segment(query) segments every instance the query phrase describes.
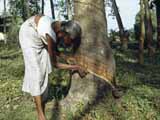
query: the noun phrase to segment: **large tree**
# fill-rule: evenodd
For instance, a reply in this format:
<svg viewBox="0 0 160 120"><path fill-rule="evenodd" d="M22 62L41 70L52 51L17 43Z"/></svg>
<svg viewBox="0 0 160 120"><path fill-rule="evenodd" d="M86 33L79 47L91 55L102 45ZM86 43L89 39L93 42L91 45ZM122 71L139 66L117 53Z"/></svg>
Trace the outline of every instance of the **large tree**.
<svg viewBox="0 0 160 120"><path fill-rule="evenodd" d="M115 63L109 43L108 44L106 17L105 13L104 0L74 0L74 20L79 21L77 22L81 25L82 31L82 42L80 48L78 52L75 56L82 56L80 61L83 69L93 69L92 73L96 72L97 73L102 75L100 76L105 76L106 81L103 79L92 74L88 74L87 76L82 79L77 73L72 76L72 80L71 87L67 96L64 100L61 101L61 104L63 107L61 111L65 110L69 110L71 112L76 113L74 112L79 112L79 107L83 111L87 106L89 104L93 104L99 96L103 96L102 95L107 93L107 89L109 90L106 83L112 83L109 81L112 81L114 77L115 73ZM81 105L81 107L76 106Z"/></svg>

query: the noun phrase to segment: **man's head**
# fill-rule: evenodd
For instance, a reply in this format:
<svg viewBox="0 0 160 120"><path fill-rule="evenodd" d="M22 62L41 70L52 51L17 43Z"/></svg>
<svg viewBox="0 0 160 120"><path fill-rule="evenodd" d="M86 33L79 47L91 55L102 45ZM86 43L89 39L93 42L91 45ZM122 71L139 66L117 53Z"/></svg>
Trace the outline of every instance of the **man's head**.
<svg viewBox="0 0 160 120"><path fill-rule="evenodd" d="M81 41L81 28L77 22L75 21L63 21L61 22L57 21L53 24L53 28L56 33L57 37L57 44L63 45L61 46L64 47L69 47L67 48L71 47L70 48L72 47L73 48L73 52L74 52L79 48Z"/></svg>

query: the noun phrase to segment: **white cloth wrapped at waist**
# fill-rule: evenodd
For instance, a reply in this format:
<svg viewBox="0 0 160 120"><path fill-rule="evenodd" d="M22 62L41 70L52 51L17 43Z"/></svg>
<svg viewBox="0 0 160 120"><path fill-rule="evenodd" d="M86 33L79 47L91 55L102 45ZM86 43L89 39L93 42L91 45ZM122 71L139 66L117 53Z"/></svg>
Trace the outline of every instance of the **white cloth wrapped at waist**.
<svg viewBox="0 0 160 120"><path fill-rule="evenodd" d="M45 48L45 44L47 44L47 41L44 45L44 39L41 37L46 38L43 36L44 34L39 34L37 30L38 30L34 20L35 18L34 16L30 18L25 22L23 23L20 29L19 35L19 39L20 43L23 53L24 60L25 66L25 73L24 77L22 90L29 93L33 96L35 96L42 95L45 90L46 90L48 83L48 74L52 71L51 66L50 58L48 53L46 49ZM47 23L43 23L41 20L46 19L50 19L50 18L43 16L40 20L41 22L38 24L43 24L47 25L48 24ZM43 29L46 30L45 35L47 32L50 36L50 31L47 31L47 29ZM50 27L51 27L51 22L48 20L48 23ZM54 40L56 40L56 36L51 36L52 38L54 37L53 41ZM42 25L37 25L40 26ZM52 32L54 32L53 30Z"/></svg>

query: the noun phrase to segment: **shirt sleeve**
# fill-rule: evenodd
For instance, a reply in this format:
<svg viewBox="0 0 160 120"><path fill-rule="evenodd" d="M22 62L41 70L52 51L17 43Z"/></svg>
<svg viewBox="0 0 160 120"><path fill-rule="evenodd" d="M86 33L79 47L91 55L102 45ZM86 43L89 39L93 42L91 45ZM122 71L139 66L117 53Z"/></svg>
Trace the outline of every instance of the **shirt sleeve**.
<svg viewBox="0 0 160 120"><path fill-rule="evenodd" d="M47 41L46 34L47 34L52 38L55 43L56 41L56 35L53 29L52 30L52 26L51 26L54 21L53 20L53 19L47 16L42 16L39 21L37 29L38 33L40 36L40 37L45 44L47 45Z"/></svg>

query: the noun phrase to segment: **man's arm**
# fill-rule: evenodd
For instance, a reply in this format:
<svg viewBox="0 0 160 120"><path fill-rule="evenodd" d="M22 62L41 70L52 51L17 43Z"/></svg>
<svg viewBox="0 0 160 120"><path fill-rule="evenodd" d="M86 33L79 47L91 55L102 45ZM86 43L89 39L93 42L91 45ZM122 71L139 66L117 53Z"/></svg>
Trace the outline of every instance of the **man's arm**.
<svg viewBox="0 0 160 120"><path fill-rule="evenodd" d="M70 65L57 62L56 56L56 52L52 50L54 49L53 48L57 47L56 46L56 42L55 44L51 37L47 34L46 34L48 45L48 52L51 60L52 66L55 66L57 68L62 69L77 70L81 68L77 65Z"/></svg>

